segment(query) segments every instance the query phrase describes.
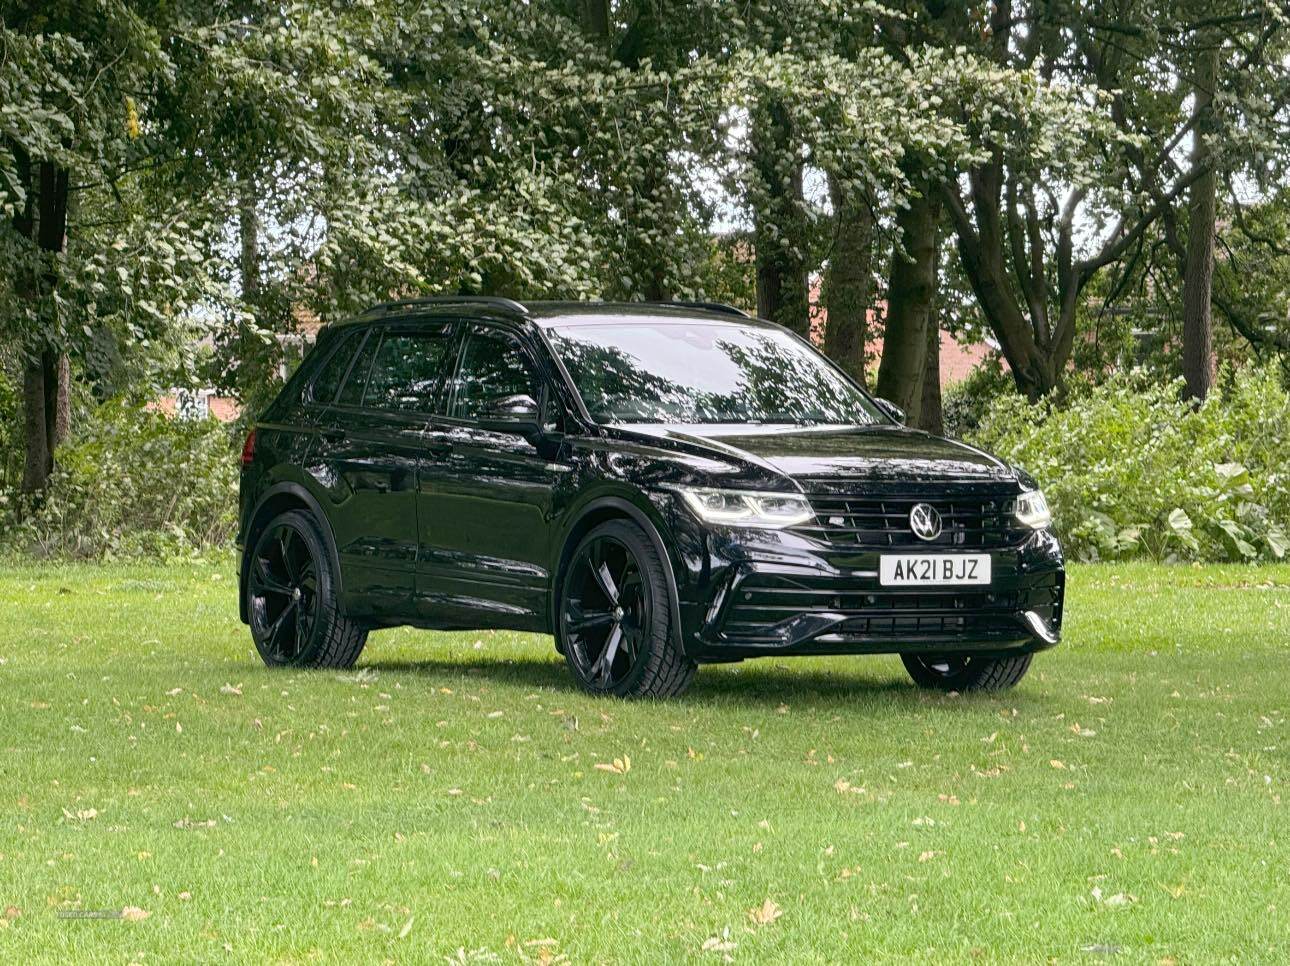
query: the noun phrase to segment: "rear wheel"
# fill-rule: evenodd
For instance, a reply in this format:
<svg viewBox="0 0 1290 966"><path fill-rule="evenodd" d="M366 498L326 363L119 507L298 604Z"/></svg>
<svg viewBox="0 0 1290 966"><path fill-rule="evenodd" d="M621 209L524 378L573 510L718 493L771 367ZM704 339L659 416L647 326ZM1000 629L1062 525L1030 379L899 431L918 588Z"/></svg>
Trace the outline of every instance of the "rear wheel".
<svg viewBox="0 0 1290 966"><path fill-rule="evenodd" d="M679 630L672 626L670 593L663 562L646 534L635 524L614 519L595 528L577 545L562 583L557 631L559 646L580 686L591 693L633 697L670 697L681 693L692 681L697 665L683 655L677 639Z"/></svg>
<svg viewBox="0 0 1290 966"><path fill-rule="evenodd" d="M1030 666L1032 655L1027 654L1001 658L991 658L963 655L926 656L902 653L901 658L908 673L918 687L948 691L997 691L1009 689L1019 682Z"/></svg>
<svg viewBox="0 0 1290 966"><path fill-rule="evenodd" d="M289 511L272 519L262 532L253 547L246 580L247 608L253 640L265 664L271 666L348 668L355 663L365 644L368 632L339 612L334 569L324 536L315 520L303 511Z"/></svg>

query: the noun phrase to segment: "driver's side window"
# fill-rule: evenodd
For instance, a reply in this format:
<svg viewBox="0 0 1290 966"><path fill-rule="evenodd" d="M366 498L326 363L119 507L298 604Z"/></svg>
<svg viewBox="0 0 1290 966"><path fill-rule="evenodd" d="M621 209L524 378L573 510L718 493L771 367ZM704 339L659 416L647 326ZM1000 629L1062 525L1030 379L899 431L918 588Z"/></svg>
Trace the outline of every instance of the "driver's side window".
<svg viewBox="0 0 1290 966"><path fill-rule="evenodd" d="M467 333L454 388L451 416L466 419L478 419L493 405L508 397L523 395L537 398L536 380L528 361L518 342L508 335L485 330L475 330Z"/></svg>

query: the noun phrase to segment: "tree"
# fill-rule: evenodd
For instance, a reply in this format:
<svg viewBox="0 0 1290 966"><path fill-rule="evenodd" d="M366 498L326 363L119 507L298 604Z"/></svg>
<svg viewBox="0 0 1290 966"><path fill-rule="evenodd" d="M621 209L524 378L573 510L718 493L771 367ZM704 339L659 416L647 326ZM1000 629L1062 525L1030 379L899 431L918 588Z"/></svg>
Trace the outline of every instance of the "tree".
<svg viewBox="0 0 1290 966"><path fill-rule="evenodd" d="M68 252L69 216L83 181L99 188L106 172L127 164L139 135L139 121L132 92L143 86L162 58L152 24L127 7L113 4L87 11L74 4L12 3L0 25L0 99L7 107L0 115L0 209L6 217L0 232L0 246L7 269L0 278L0 312L23 357L24 440L25 458L22 488L29 493L42 490L52 470L55 450L70 426L70 366L66 357L75 332L75 300L62 290L95 259ZM105 294L102 281L89 295Z"/></svg>
<svg viewBox="0 0 1290 966"><path fill-rule="evenodd" d="M869 314L873 305L872 267L876 228L872 205L859 186L848 184L845 178L833 172L829 177L829 188L833 211L833 236L822 286L827 314L823 348L826 354L862 384L868 381L866 370Z"/></svg>
<svg viewBox="0 0 1290 966"><path fill-rule="evenodd" d="M964 35L963 41L1001 65L1092 88L1101 124L1084 132L1085 144L1067 142L1063 150L1053 151L1052 131L1036 139L1024 120L1026 111L983 133L992 147L988 160L966 167L962 181L947 182L943 190L965 273L1009 363L1018 387L1033 399L1055 388L1072 354L1078 318L1088 286L1102 270L1140 257L1153 228L1168 218L1212 165L1205 152L1194 153L1190 164L1179 164L1177 150L1197 127L1204 112L1188 102L1176 79L1190 75L1196 36L1210 26L1238 37L1222 76L1246 79L1244 121L1222 129L1248 151L1255 142L1239 127L1258 115L1249 111L1265 95L1275 105L1284 81L1275 42L1287 28L1276 12L1263 4L1168 4L1095 2L1074 13L1038 3L999 2L973 16L986 29Z"/></svg>
<svg viewBox="0 0 1290 966"><path fill-rule="evenodd" d="M1212 39L1197 55L1193 88L1194 110L1197 116L1191 160L1192 168L1201 172L1189 189L1188 220L1188 238L1183 276L1183 371L1186 395L1197 400L1205 400L1214 379L1213 343L1211 298L1214 267L1217 170L1206 140L1213 135L1213 105L1219 58L1219 47Z"/></svg>
<svg viewBox="0 0 1290 966"><path fill-rule="evenodd" d="M892 258L883 349L876 386L877 395L890 400L905 410L908 422L922 427L923 382L928 366L928 347L934 330L939 350L939 328L935 323L934 308L938 279L937 234L941 214L938 196L925 183L921 196L910 200L907 207L897 215L897 233Z"/></svg>

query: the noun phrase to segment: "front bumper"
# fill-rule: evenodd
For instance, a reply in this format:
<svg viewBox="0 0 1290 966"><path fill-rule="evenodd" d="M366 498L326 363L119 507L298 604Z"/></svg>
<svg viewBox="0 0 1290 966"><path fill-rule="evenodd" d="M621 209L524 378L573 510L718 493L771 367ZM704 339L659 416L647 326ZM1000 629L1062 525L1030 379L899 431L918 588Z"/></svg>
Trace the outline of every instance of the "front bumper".
<svg viewBox="0 0 1290 966"><path fill-rule="evenodd" d="M686 578L682 592L682 630L687 654L698 661L715 662L770 655L913 653L1002 655L1039 651L1059 643L1064 603L1064 566L1060 546L1050 531L1033 532L1010 546L991 548L992 582L987 586L892 588L879 585L879 549L838 548L794 532L696 528L683 543ZM957 552L929 547L929 552Z"/></svg>

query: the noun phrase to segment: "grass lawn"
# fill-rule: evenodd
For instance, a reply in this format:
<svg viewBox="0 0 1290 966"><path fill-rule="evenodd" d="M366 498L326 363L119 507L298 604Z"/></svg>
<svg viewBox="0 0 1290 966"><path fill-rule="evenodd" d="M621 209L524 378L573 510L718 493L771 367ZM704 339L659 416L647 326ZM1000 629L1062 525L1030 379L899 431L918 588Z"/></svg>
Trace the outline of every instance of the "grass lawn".
<svg viewBox="0 0 1290 966"><path fill-rule="evenodd" d="M194 564L0 567L0 955L7 961L512 961L853 961L877 958L1188 961L1290 959L1290 568L1079 567L1071 572L1066 643L1038 659L1020 688L1002 697L918 694L895 658L770 660L702 670L688 696L662 705L595 700L578 693L546 638L498 633L440 635L404 630L374 634L356 673L265 671L236 615L233 563L225 559ZM119 918L67 919L76 910L110 910Z"/></svg>

